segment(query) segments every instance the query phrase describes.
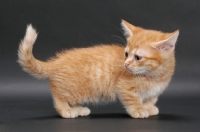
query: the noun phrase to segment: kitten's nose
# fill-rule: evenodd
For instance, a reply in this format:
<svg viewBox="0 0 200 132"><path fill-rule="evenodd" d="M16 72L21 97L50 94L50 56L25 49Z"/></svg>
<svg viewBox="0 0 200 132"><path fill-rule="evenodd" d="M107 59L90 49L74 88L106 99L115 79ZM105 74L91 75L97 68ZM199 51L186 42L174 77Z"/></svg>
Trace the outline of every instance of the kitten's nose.
<svg viewBox="0 0 200 132"><path fill-rule="evenodd" d="M129 63L125 63L125 67L128 67L130 64Z"/></svg>

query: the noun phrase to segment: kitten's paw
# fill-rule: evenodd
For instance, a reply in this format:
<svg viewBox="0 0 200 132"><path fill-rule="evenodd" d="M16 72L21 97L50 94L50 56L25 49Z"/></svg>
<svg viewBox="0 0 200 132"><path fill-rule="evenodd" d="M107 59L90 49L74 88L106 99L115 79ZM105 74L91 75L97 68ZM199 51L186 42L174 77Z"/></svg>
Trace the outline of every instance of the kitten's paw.
<svg viewBox="0 0 200 132"><path fill-rule="evenodd" d="M64 110L62 111L62 115L60 115L64 118L76 118L78 115L77 111L73 109L67 109L69 110Z"/></svg>
<svg viewBox="0 0 200 132"><path fill-rule="evenodd" d="M155 106L153 106L148 109L149 113L149 115L152 115L150 116L154 115L158 115L159 113L159 109Z"/></svg>
<svg viewBox="0 0 200 132"><path fill-rule="evenodd" d="M130 116L132 116L134 118L145 118L149 117L149 113L148 110L144 109L139 109L135 110L131 110L133 111L129 112Z"/></svg>
<svg viewBox="0 0 200 132"><path fill-rule="evenodd" d="M76 107L74 108L78 113L78 115L82 116L86 116L90 114L90 109L89 109L86 107Z"/></svg>
<svg viewBox="0 0 200 132"><path fill-rule="evenodd" d="M90 114L90 109L86 108L88 107L83 107L83 109L82 107L78 113L80 116L86 116Z"/></svg>

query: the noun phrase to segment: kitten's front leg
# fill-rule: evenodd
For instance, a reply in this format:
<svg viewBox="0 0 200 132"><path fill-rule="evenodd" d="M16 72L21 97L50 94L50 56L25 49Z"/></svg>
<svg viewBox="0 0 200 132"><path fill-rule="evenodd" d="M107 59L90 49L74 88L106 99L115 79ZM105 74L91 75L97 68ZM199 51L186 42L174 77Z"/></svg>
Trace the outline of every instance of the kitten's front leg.
<svg viewBox="0 0 200 132"><path fill-rule="evenodd" d="M121 98L120 96L122 102L125 106L126 109L130 116L132 116L134 118L145 118L149 117L149 113L147 109L143 107L142 102L143 102L141 97L137 94L135 92L135 94L128 92L121 94Z"/></svg>
<svg viewBox="0 0 200 132"><path fill-rule="evenodd" d="M158 99L158 97L153 97L153 98L146 100L143 104L144 107L149 111L149 115L158 115L159 111L159 110L155 105Z"/></svg>

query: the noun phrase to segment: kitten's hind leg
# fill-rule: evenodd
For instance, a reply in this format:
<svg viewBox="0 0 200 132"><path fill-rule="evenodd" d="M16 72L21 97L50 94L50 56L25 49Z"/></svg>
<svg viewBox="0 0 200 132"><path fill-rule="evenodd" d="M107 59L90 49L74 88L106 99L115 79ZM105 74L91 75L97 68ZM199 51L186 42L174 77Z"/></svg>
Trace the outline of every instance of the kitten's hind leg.
<svg viewBox="0 0 200 132"><path fill-rule="evenodd" d="M66 100L63 100L55 96L53 96L54 98L54 104L55 108L60 115L61 116L64 118L76 118L78 116L78 112L74 109L70 107L70 106L67 102Z"/></svg>
<svg viewBox="0 0 200 132"><path fill-rule="evenodd" d="M90 114L90 109L86 107L78 106L74 106L73 109L77 111L78 115L82 116L86 116Z"/></svg>
<svg viewBox="0 0 200 132"><path fill-rule="evenodd" d="M144 107L149 111L149 115L152 115L150 116L154 115L158 115L159 111L159 110L155 105L157 101L157 97L153 97L153 98L146 100L143 104Z"/></svg>

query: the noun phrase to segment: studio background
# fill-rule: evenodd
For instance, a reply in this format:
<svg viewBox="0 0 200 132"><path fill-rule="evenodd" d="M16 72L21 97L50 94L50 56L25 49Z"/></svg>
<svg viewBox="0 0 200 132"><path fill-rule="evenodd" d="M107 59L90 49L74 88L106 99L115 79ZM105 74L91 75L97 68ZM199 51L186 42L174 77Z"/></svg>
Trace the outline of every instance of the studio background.
<svg viewBox="0 0 200 132"><path fill-rule="evenodd" d="M179 129L183 131L192 130L196 131L200 130L198 124L200 121L200 114L197 112L200 111L200 68L199 52L200 50L200 2L197 0L156 0L152 1L138 0L57 0L22 0L18 1L12 0L1 0L0 3L0 95L0 131L11 131L15 130L20 131L35 130L37 125L37 130L47 130L51 131L60 130L97 130L101 131L106 130L123 130L120 124L124 125L124 130L162 130L166 128L173 130ZM149 29L153 29L168 32L172 32L179 29L180 33L176 47L176 70L171 83L168 88L160 98L158 105L160 109L160 115L144 120L131 120L119 102L112 104L96 106L91 105L92 116L70 120L61 119L54 110L49 88L48 84L48 80L38 80L30 76L21 69L17 62L17 55L18 45L24 36L27 25L31 23L39 33L38 38L34 46L33 53L35 57L40 60L46 60L50 57L54 56L56 52L66 49L77 47L86 47L98 44L120 43L124 44L114 36L124 37L120 31L121 18L137 26ZM180 123L174 125L176 121ZM189 120L189 126L187 120Z"/></svg>

